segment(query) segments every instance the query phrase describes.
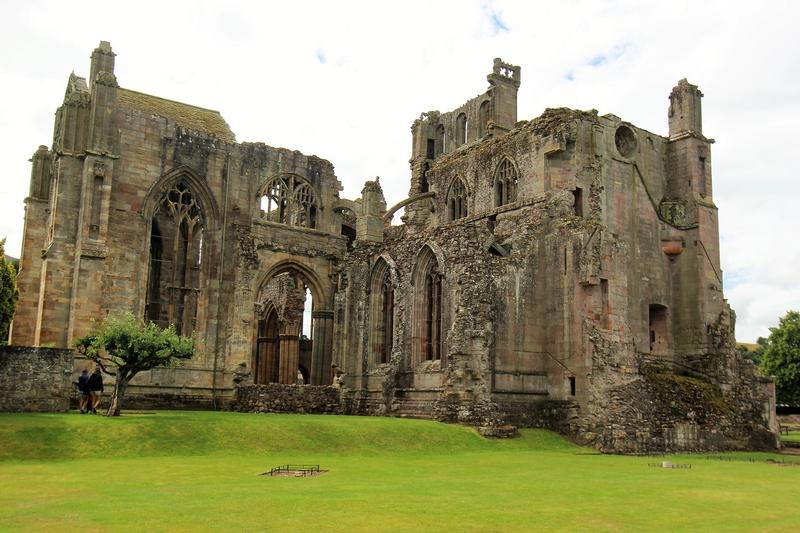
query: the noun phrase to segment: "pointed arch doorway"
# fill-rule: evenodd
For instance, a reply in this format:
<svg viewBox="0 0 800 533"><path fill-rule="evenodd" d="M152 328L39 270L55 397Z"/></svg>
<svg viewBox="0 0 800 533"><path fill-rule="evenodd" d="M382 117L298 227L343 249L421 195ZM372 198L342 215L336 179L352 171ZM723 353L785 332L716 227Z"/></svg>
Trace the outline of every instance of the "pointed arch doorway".
<svg viewBox="0 0 800 533"><path fill-rule="evenodd" d="M265 275L257 296L253 352L253 379L256 384L270 383L326 385L331 383L331 369L333 312L325 309L323 302L329 301L322 292L322 286L314 272L294 263L286 263L274 268Z"/></svg>

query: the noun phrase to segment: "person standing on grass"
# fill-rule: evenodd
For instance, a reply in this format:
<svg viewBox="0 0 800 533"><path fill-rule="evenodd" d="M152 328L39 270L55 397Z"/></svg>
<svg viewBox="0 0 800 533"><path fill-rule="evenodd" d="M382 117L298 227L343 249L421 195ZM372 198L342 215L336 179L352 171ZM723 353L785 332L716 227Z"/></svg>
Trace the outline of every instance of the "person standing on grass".
<svg viewBox="0 0 800 533"><path fill-rule="evenodd" d="M88 383L91 399L91 410L92 414L96 414L96 410L100 403L103 390L103 382L100 368L98 366L89 378Z"/></svg>
<svg viewBox="0 0 800 533"><path fill-rule="evenodd" d="M90 399L89 380L90 377L87 370L83 369L78 379L77 386L80 397L79 400L79 408L81 414L85 414L88 410L88 404Z"/></svg>

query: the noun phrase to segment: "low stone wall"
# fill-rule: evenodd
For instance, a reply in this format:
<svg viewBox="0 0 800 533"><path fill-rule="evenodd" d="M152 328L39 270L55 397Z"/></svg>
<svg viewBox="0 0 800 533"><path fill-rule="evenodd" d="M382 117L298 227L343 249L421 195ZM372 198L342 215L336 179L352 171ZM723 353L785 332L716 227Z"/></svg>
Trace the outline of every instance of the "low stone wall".
<svg viewBox="0 0 800 533"><path fill-rule="evenodd" d="M243 412L300 413L314 413L341 414L340 389L330 386L298 385L278 384L272 384L239 386L236 390L235 398L231 406L231 410Z"/></svg>
<svg viewBox="0 0 800 533"><path fill-rule="evenodd" d="M753 382L733 387L725 393L717 385L692 377L666 373L652 373L617 388L604 391L603 405L597 406L597 423L581 433L582 440L606 452L621 453L646 453L745 450L775 451L779 447L777 435L771 432L769 417L765 410L767 386L756 382L756 376L750 376Z"/></svg>
<svg viewBox="0 0 800 533"><path fill-rule="evenodd" d="M524 428L544 428L567 435L576 435L579 422L579 416L580 408L577 402L565 400L530 400L526 401L507 397L510 395L494 395L494 400L507 423Z"/></svg>
<svg viewBox="0 0 800 533"><path fill-rule="evenodd" d="M67 411L73 390L72 375L74 351L66 349L21 347L17 346L1 346L0 351L0 411L9 412L52 412Z"/></svg>

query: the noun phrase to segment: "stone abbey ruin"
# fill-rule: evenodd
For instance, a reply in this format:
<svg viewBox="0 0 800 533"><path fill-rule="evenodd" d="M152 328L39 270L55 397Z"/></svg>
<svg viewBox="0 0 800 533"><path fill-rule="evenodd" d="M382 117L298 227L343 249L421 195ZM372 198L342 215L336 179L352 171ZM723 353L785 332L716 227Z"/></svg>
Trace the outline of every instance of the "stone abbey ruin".
<svg viewBox="0 0 800 533"><path fill-rule="evenodd" d="M668 136L653 134L612 115L558 108L531 120L517 121L520 68L495 59L487 90L451 112L424 112L412 125L413 145L408 199L388 209L378 180L366 182L359 199L345 200L330 161L261 143L239 143L220 113L119 87L114 72L115 54L105 41L92 54L89 78L70 75L63 104L57 109L52 147L41 146L33 156L19 283L21 296L12 331L12 345L69 347L107 313L126 311L197 337L201 356L178 367L155 370L137 377L129 394L151 404L216 407L269 401L269 394L308 398L332 412L426 417L487 427L510 425L551 428L603 450L626 452L709 449L774 448L777 444L772 383L734 353L734 316L723 297L717 213L712 194L711 141L702 134L700 89L682 79L669 95ZM305 302L312 301L310 336L302 336ZM398 209L404 208L401 225L390 225Z"/></svg>

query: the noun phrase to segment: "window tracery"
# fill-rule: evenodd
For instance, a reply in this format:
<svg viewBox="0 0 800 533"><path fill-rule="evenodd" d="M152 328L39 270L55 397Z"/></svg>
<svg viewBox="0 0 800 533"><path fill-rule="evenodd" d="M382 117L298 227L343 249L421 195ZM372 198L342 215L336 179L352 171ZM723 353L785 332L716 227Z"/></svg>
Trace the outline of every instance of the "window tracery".
<svg viewBox="0 0 800 533"><path fill-rule="evenodd" d="M495 198L495 206L498 207L516 201L518 179L518 175L515 166L508 158L504 158L498 166L495 172L494 180Z"/></svg>
<svg viewBox="0 0 800 533"><path fill-rule="evenodd" d="M179 334L187 335L194 331L196 324L203 242L203 217L201 208L187 183L181 179L166 192L151 221L150 253L147 296L145 312L147 319L164 327L172 323Z"/></svg>
<svg viewBox="0 0 800 533"><path fill-rule="evenodd" d="M426 245L420 253L415 268L413 276L414 284L414 301L412 327L414 341L412 345L412 360L415 364L425 361L437 361L445 358L445 336L443 331L444 315L444 304L443 277L441 267L436 256L430 247Z"/></svg>
<svg viewBox="0 0 800 533"><path fill-rule="evenodd" d="M263 189L260 195L260 206L262 213L262 217L272 222L303 227L316 228L317 222L317 204L314 189L312 185L298 176L290 175L282 175L271 180Z"/></svg>
<svg viewBox="0 0 800 533"><path fill-rule="evenodd" d="M447 205L449 221L453 221L468 216L467 201L467 189L463 182L460 178L456 178L451 185L447 198Z"/></svg>
<svg viewBox="0 0 800 533"><path fill-rule="evenodd" d="M389 264L383 258L379 258L373 269L369 287L370 295L370 359L373 364L384 364L390 361L394 338L394 291Z"/></svg>

